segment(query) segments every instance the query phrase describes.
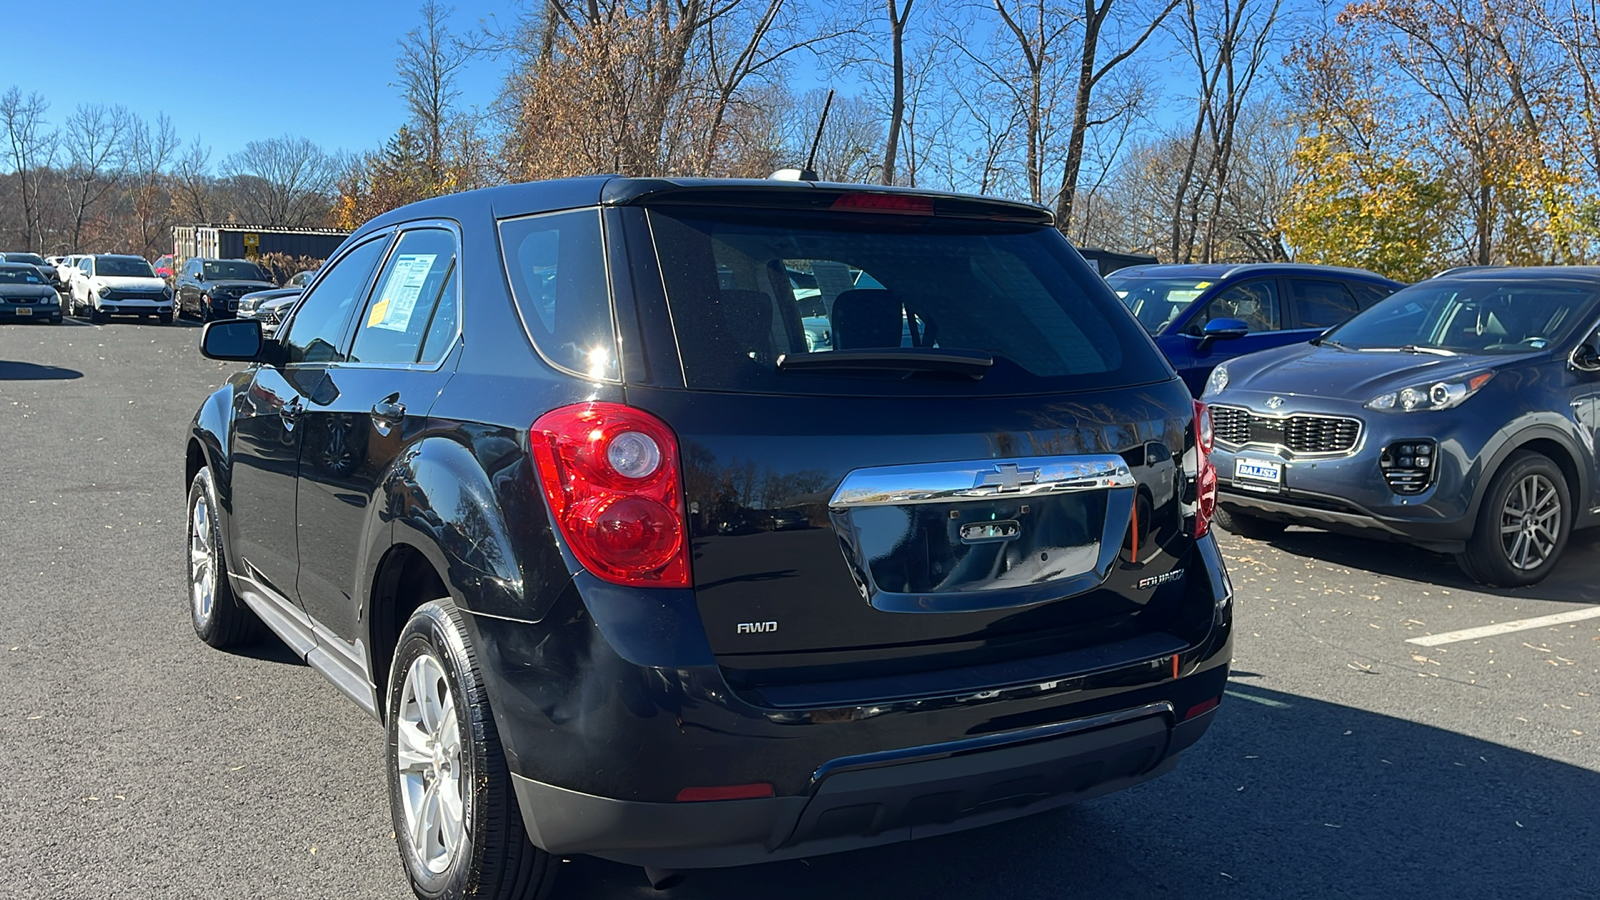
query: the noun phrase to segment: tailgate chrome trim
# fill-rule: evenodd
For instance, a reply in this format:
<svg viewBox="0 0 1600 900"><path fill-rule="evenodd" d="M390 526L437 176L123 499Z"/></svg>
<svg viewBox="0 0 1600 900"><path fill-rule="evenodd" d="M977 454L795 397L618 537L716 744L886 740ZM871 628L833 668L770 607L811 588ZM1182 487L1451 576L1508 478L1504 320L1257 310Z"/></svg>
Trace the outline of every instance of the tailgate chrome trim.
<svg viewBox="0 0 1600 900"><path fill-rule="evenodd" d="M975 501L1134 487L1137 483L1126 461L1116 454L1016 458L889 466L853 470L846 475L828 505L835 510L921 503Z"/></svg>

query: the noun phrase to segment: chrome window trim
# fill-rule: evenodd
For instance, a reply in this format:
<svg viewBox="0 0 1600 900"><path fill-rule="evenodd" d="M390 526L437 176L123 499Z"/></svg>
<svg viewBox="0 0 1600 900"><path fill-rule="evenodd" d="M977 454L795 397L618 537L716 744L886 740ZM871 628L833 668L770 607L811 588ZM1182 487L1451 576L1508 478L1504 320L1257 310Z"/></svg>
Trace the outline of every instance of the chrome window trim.
<svg viewBox="0 0 1600 900"><path fill-rule="evenodd" d="M1027 497L1131 487L1137 483L1126 461L1115 454L1027 457L903 465L856 469L847 474L830 500L829 508L842 509L940 502L984 501L1004 497Z"/></svg>

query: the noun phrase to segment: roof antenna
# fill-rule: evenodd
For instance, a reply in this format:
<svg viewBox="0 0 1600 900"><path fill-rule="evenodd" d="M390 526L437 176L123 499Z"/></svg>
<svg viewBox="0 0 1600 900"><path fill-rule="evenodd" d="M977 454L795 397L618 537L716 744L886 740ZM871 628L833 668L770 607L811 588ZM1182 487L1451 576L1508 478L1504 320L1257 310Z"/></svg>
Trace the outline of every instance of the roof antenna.
<svg viewBox="0 0 1600 900"><path fill-rule="evenodd" d="M800 179L804 181L818 181L819 179L814 167L815 158L834 94L834 90L830 89L828 93L805 167L801 172Z"/></svg>

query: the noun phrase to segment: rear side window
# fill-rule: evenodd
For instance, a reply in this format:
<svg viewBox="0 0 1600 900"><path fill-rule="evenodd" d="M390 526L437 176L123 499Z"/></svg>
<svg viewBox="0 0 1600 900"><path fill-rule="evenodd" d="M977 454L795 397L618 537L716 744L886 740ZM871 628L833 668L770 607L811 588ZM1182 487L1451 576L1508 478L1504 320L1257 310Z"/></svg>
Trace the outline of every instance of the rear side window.
<svg viewBox="0 0 1600 900"><path fill-rule="evenodd" d="M1338 324L1356 313L1358 308L1355 298L1345 286L1337 282L1305 279L1289 279L1290 290L1299 320L1300 328L1326 328Z"/></svg>
<svg viewBox="0 0 1600 900"><path fill-rule="evenodd" d="M924 217L822 214L801 212L655 208L648 213L688 387L699 389L775 393L873 393L884 394L1054 392L1144 383L1168 378L1167 369L1138 325L1098 278L1074 258L1059 233L1047 227ZM896 348L984 351L995 356L995 366L978 382L834 369L805 372L777 367L777 358L790 354Z"/></svg>
<svg viewBox="0 0 1600 900"><path fill-rule="evenodd" d="M380 363L401 365L438 362L450 338L454 336L457 319L456 261L457 251L455 235L444 228L416 229L403 233L380 274L366 310L360 320L350 355L351 362Z"/></svg>
<svg viewBox="0 0 1600 900"><path fill-rule="evenodd" d="M589 209L504 220L499 225L503 256L518 310L532 342L546 360L565 370L591 378L613 380L619 377L618 356L602 237L599 209Z"/></svg>

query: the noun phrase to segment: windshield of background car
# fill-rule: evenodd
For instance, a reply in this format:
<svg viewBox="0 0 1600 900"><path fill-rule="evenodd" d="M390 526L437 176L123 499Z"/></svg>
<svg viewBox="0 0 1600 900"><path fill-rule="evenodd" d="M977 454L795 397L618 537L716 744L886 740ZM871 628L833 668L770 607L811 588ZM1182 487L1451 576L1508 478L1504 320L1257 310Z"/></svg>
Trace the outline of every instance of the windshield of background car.
<svg viewBox="0 0 1600 900"><path fill-rule="evenodd" d="M688 388L765 393L921 395L1067 392L1155 382L1170 376L1159 354L1093 273L1076 261L1060 233L1049 227L936 217L657 207L648 213ZM984 351L996 362L981 381L944 376L837 369L779 369L777 358L790 354L893 348Z"/></svg>
<svg viewBox="0 0 1600 900"><path fill-rule="evenodd" d="M208 261L203 263L204 274L206 278L216 280L237 280L270 281L264 272L252 262L225 260L223 261Z"/></svg>
<svg viewBox="0 0 1600 900"><path fill-rule="evenodd" d="M1353 350L1380 350L1413 347L1463 353L1522 353L1558 343L1590 318L1600 287L1567 279L1522 279L1512 280L1446 279L1423 282L1400 291L1352 318L1326 336L1325 341Z"/></svg>
<svg viewBox="0 0 1600 900"><path fill-rule="evenodd" d="M1192 302L1213 285L1213 281L1202 278L1170 278L1122 276L1113 273L1105 278L1108 284L1149 333L1155 334L1179 318Z"/></svg>
<svg viewBox="0 0 1600 900"><path fill-rule="evenodd" d="M13 266L0 267L0 283L11 284L43 285L45 282L36 269Z"/></svg>
<svg viewBox="0 0 1600 900"><path fill-rule="evenodd" d="M95 263L95 275L100 276L127 277L144 277L151 278L155 277L153 270L148 262L142 259L107 257L98 257Z"/></svg>

